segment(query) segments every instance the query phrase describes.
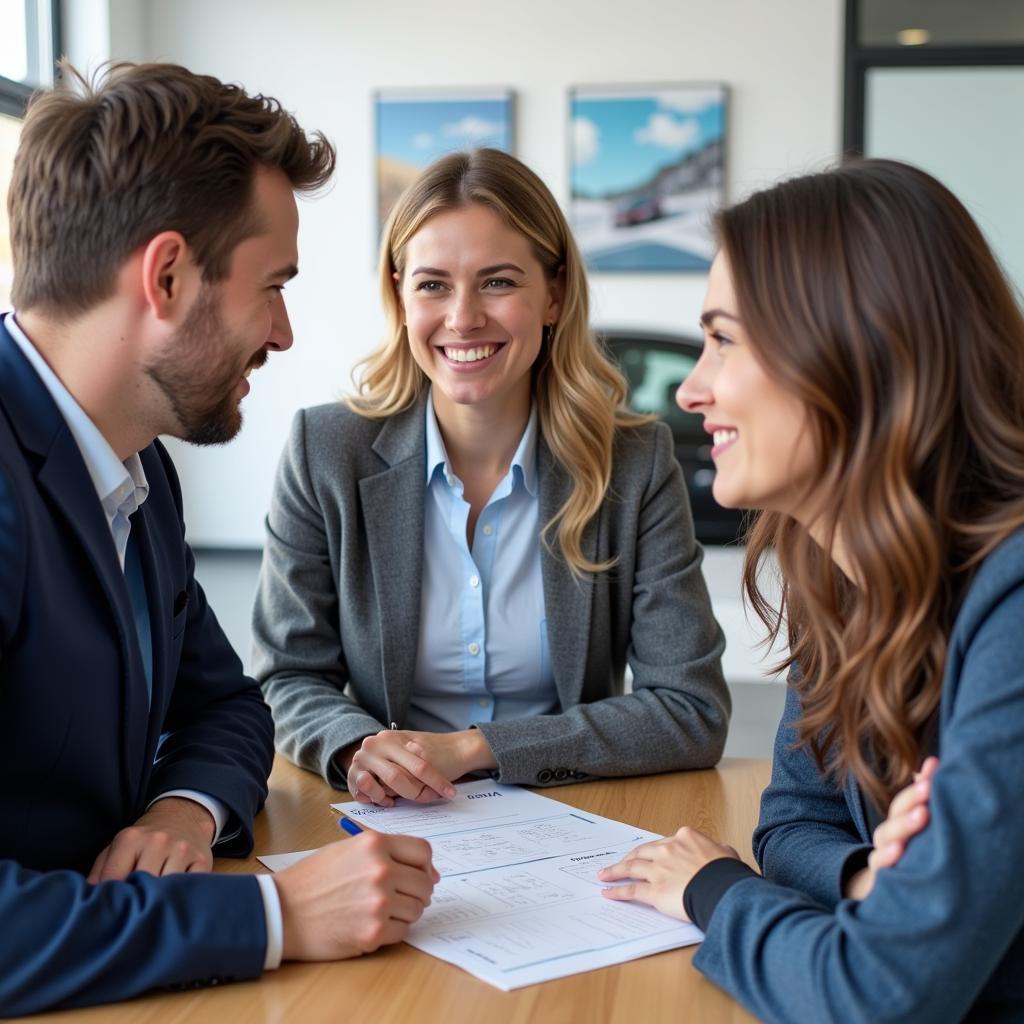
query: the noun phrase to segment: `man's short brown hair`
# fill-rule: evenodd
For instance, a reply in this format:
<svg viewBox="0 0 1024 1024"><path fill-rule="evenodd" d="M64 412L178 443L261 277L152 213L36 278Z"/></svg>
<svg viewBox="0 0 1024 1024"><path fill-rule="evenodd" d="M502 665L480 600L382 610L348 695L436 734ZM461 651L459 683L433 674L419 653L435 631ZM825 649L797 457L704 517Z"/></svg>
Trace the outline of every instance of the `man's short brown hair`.
<svg viewBox="0 0 1024 1024"><path fill-rule="evenodd" d="M36 96L28 106L8 197L14 269L13 306L67 319L87 311L113 294L118 270L136 249L163 230L177 230L184 236L206 282L215 282L227 275L231 253L239 242L261 230L251 212L251 192L256 166L281 169L296 191L310 191L325 184L334 170L335 150L320 132L310 138L277 101L172 64L113 64L91 83L65 63L65 86Z"/></svg>

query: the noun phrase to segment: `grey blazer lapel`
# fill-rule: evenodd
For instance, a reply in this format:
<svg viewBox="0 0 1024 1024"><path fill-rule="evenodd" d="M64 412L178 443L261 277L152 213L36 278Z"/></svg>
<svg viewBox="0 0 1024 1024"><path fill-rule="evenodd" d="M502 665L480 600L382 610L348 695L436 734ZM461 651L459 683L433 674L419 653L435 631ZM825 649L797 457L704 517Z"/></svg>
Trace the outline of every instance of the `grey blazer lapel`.
<svg viewBox="0 0 1024 1024"><path fill-rule="evenodd" d="M360 479L358 486L369 551L381 638L381 666L383 689L390 719L402 727L408 710L418 647L424 525L425 471L424 404L422 398L411 410L386 420L372 448L387 466L380 473Z"/></svg>
<svg viewBox="0 0 1024 1024"><path fill-rule="evenodd" d="M588 578L576 578L563 560L556 538L552 538L553 550L541 544L542 573L548 641L554 678L563 710L578 703L583 685L589 645L594 583ZM572 489L572 479L555 461L545 442L541 438L538 448L540 517L542 528L552 518L567 499ZM596 561L599 515L583 530L582 545L584 556Z"/></svg>

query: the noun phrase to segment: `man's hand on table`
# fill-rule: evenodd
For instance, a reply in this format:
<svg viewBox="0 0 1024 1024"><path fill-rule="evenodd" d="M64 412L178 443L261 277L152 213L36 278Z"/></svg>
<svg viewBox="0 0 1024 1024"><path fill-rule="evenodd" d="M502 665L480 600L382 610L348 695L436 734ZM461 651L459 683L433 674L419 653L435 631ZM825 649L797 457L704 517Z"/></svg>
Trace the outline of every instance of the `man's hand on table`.
<svg viewBox="0 0 1024 1024"><path fill-rule="evenodd" d="M417 921L430 902L432 890L439 877L431 862L431 848L424 839L367 832L354 838L335 842L274 876L283 920L283 958L295 960L335 960L358 956L404 939L409 925Z"/></svg>
<svg viewBox="0 0 1024 1024"><path fill-rule="evenodd" d="M157 801L133 825L118 832L112 841L96 858L88 877L90 883L126 878L132 871L142 871L157 876L190 871L210 871L213 862L211 846L216 826L211 813L200 804L186 798L167 797Z"/></svg>
<svg viewBox="0 0 1024 1024"><path fill-rule="evenodd" d="M397 796L420 802L430 802L440 797L451 798L456 794L450 782L474 771L495 768L496 764L487 741L479 730L471 729L449 733L436 733L402 730L384 730L347 747L337 757L338 766L346 774L348 791L361 803L391 806Z"/></svg>

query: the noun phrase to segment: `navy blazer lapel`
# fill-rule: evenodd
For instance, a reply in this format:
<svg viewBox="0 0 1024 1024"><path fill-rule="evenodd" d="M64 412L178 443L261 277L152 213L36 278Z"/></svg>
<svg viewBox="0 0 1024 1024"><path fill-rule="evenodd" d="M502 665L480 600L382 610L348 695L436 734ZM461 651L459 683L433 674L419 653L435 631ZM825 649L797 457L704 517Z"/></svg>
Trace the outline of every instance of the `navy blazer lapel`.
<svg viewBox="0 0 1024 1024"><path fill-rule="evenodd" d="M91 564L111 606L125 671L122 686L124 711L122 757L125 798L130 805L134 803L134 787L143 758L148 709L144 672L138 648L130 599L107 522L78 445L48 391L26 358L0 323L0 388L9 420L22 445L38 457L37 480L66 523L68 531L77 537Z"/></svg>
<svg viewBox="0 0 1024 1024"><path fill-rule="evenodd" d="M580 578L573 575L561 554L556 536L551 536L552 549L541 543L542 573L548 641L554 678L563 710L576 705L582 692L589 644L594 588L593 580L585 576ZM542 437L538 445L540 516L542 530L571 494L573 480L557 463ZM596 562L599 513L584 530L581 542L584 556Z"/></svg>
<svg viewBox="0 0 1024 1024"><path fill-rule="evenodd" d="M425 473L425 398L421 398L411 410L386 420L372 448L387 466L380 473L361 479L358 486L369 551L381 634L383 686L390 720L403 726L410 699L418 649L424 527Z"/></svg>

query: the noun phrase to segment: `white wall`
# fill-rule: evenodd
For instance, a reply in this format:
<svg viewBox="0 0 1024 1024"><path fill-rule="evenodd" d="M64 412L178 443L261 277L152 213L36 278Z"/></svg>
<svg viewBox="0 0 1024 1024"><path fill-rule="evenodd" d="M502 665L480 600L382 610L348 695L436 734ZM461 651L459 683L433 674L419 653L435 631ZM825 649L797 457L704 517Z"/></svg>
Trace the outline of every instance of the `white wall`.
<svg viewBox="0 0 1024 1024"><path fill-rule="evenodd" d="M725 81L731 90L728 136L728 196L734 198L781 175L818 167L834 158L840 146L842 0L524 0L508 7L449 0L441 5L405 0L370 3L359 0L296 0L284 5L248 0L146 0L143 18L125 38L142 35L145 52L125 55L172 59L280 98L306 126L320 128L338 144L340 160L336 184L328 195L302 205L301 276L287 290L297 344L253 378L244 433L227 448L202 451L176 446L193 542L224 546L259 544L274 465L295 406L332 400L348 383L351 366L380 340L383 325L374 274L375 208L372 93L377 87L498 85L517 92L517 153L545 179L561 201L567 200L567 87L587 83ZM592 278L595 323L695 330L705 283L702 274L604 274Z"/></svg>
<svg viewBox="0 0 1024 1024"><path fill-rule="evenodd" d="M146 52L146 30L147 20L145 6L136 0L62 0L61 7L63 52L80 71L91 73L103 62L112 59L140 59Z"/></svg>

